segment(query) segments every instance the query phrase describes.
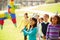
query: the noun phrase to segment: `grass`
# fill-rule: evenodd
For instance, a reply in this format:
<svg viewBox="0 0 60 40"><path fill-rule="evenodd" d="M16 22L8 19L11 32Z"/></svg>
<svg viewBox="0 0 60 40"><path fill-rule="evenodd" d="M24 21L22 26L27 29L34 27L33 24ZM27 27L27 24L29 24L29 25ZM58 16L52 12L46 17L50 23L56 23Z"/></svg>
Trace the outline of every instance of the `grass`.
<svg viewBox="0 0 60 40"><path fill-rule="evenodd" d="M40 5L36 8L32 9L35 10L40 10L49 12L53 12L54 13L58 11L59 14L60 12L60 3L56 3L52 4L48 4Z"/></svg>
<svg viewBox="0 0 60 40"><path fill-rule="evenodd" d="M23 40L23 33L20 32L21 28L22 27L18 28L15 28L13 22L12 24L11 20L7 19L6 21L5 19L4 28L3 30L0 30L0 40ZM21 16L20 15L17 19L17 24L18 26L16 27L19 27L19 24Z"/></svg>

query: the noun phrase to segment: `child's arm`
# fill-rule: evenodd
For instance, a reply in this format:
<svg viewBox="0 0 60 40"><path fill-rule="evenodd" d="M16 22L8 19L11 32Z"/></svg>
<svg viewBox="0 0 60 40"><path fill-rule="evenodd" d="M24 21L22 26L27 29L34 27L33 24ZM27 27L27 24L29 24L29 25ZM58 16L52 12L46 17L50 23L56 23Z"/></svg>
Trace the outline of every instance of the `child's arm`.
<svg viewBox="0 0 60 40"><path fill-rule="evenodd" d="M37 33L38 31L36 26L35 28L33 28L30 32L29 30L29 34L33 34L32 35Z"/></svg>
<svg viewBox="0 0 60 40"><path fill-rule="evenodd" d="M49 26L48 26L46 34L46 39L48 40L49 36L49 32L50 30Z"/></svg>
<svg viewBox="0 0 60 40"><path fill-rule="evenodd" d="M26 26L25 28L20 31L24 33L24 35L28 35L28 30L27 32Z"/></svg>
<svg viewBox="0 0 60 40"><path fill-rule="evenodd" d="M39 31L40 29L40 36L43 37L44 35L42 32L42 25L40 23L39 27L40 25Z"/></svg>
<svg viewBox="0 0 60 40"><path fill-rule="evenodd" d="M60 30L59 32L59 40L60 40Z"/></svg>
<svg viewBox="0 0 60 40"><path fill-rule="evenodd" d="M40 23L38 26L38 32L40 37L43 37L44 36L42 32L42 25Z"/></svg>
<svg viewBox="0 0 60 40"><path fill-rule="evenodd" d="M22 18L19 24L19 28L18 26L19 30L22 24L22 20L23 22Z"/></svg>
<svg viewBox="0 0 60 40"><path fill-rule="evenodd" d="M37 28L34 28L34 29L30 31L26 31L25 28L23 31L25 34L30 35L31 34L32 35L37 33Z"/></svg>

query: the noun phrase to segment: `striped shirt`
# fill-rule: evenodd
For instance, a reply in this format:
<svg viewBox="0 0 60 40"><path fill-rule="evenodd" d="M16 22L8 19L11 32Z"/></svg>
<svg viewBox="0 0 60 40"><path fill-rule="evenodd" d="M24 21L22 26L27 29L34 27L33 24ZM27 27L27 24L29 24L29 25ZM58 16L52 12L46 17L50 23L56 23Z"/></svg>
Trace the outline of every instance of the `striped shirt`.
<svg viewBox="0 0 60 40"><path fill-rule="evenodd" d="M55 26L52 26L51 24L49 25L48 26L46 36L47 40L49 39L47 38L52 39L58 39L59 37L60 25L60 24Z"/></svg>

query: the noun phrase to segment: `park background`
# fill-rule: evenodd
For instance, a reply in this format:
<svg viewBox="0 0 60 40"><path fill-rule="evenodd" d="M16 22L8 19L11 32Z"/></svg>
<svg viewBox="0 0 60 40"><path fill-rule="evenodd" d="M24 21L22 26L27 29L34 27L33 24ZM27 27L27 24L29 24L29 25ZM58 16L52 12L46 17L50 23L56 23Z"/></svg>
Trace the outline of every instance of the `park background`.
<svg viewBox="0 0 60 40"><path fill-rule="evenodd" d="M20 29L21 31L23 27L19 27L21 19L23 18L25 12L26 13L27 12L29 16L30 17L31 17L33 13L38 13L36 14L42 15L46 13L50 15L50 16L57 13L58 14L60 14L60 0L15 0L15 4L17 7L16 11L15 9L17 23L17 27L16 29L10 19L7 19L3 22L5 22L3 27L5 28L2 30L0 30L0 40L24 40L23 37L23 33L20 32ZM7 7L9 0L0 0L0 13L2 13L6 11L7 11Z"/></svg>

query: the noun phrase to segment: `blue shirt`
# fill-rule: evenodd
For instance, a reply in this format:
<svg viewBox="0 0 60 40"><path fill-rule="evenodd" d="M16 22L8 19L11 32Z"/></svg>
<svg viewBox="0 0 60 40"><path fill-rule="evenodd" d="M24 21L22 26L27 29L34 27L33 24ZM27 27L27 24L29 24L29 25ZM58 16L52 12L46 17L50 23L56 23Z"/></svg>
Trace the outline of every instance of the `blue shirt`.
<svg viewBox="0 0 60 40"><path fill-rule="evenodd" d="M27 32L25 27L23 31L24 33L24 34L29 36L29 40L36 40L36 35L38 31L36 26L35 28L33 28L28 31Z"/></svg>

